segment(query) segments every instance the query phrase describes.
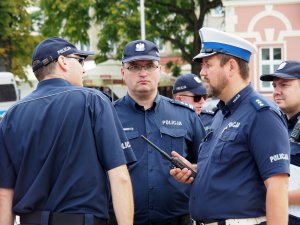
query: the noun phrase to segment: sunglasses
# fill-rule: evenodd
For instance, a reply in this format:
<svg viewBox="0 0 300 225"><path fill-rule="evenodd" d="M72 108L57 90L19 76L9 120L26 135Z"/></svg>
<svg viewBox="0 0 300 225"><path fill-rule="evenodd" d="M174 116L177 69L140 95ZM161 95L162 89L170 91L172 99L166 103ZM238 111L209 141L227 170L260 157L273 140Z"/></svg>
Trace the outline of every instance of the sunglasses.
<svg viewBox="0 0 300 225"><path fill-rule="evenodd" d="M83 57L76 57L68 56L64 56L67 58L71 58L76 59L83 67L84 65L85 58Z"/></svg>
<svg viewBox="0 0 300 225"><path fill-rule="evenodd" d="M202 97L204 101L207 99L208 95L196 95L192 96L188 95L180 95L182 96L189 97L193 98L194 102L198 102L201 101Z"/></svg>

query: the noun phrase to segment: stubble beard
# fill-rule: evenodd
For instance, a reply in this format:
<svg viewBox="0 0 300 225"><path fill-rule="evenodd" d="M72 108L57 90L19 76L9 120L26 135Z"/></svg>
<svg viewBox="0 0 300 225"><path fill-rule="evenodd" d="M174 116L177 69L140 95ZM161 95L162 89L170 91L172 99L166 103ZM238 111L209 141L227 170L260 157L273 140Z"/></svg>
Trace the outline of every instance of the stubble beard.
<svg viewBox="0 0 300 225"><path fill-rule="evenodd" d="M206 80L206 86L208 91L208 95L209 94L214 97L219 97L224 89L225 89L228 83L228 80L224 78L221 78L221 76L219 82L217 82L217 84L213 86L209 83Z"/></svg>

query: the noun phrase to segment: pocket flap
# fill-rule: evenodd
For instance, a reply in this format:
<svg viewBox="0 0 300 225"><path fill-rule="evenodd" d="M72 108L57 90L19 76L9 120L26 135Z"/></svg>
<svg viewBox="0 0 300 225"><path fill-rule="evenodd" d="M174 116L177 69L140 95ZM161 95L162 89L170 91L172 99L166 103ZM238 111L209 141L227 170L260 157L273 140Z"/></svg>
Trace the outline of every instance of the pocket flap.
<svg viewBox="0 0 300 225"><path fill-rule="evenodd" d="M184 129L178 129L163 127L161 127L160 130L161 133L164 134L168 135L172 137L184 137L186 135L187 131Z"/></svg>
<svg viewBox="0 0 300 225"><path fill-rule="evenodd" d="M225 130L222 134L220 138L222 141L233 141L235 140L238 133L239 132L228 131L230 130Z"/></svg>
<svg viewBox="0 0 300 225"><path fill-rule="evenodd" d="M139 135L138 131L125 131L126 136L128 140L129 140L139 137Z"/></svg>

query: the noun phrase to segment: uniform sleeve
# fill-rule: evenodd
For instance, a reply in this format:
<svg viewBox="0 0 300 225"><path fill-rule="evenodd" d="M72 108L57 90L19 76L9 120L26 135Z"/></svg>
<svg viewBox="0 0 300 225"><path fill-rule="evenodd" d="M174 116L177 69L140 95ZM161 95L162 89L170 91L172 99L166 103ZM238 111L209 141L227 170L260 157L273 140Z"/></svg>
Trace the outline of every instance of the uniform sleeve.
<svg viewBox="0 0 300 225"><path fill-rule="evenodd" d="M111 102L106 99L101 99L100 97L95 99L94 107L93 111L94 115L94 131L99 158L102 163L107 170L109 170L124 164L129 163L136 161L135 156L132 150L129 142L126 138L122 126L116 113L113 107Z"/></svg>
<svg viewBox="0 0 300 225"><path fill-rule="evenodd" d="M198 154L199 148L201 142L205 136L205 132L204 127L199 116L196 115L196 113L194 113L193 122L192 120L194 134L192 144L192 151L190 151L188 156L187 159L192 163L197 163Z"/></svg>
<svg viewBox="0 0 300 225"><path fill-rule="evenodd" d="M288 134L287 127L279 116L274 112L270 110L264 110L257 113L256 118L254 122L252 127L250 127L250 143L251 147L250 150L256 162L261 175L264 180L274 175L281 173L289 173L289 160L290 150Z"/></svg>
<svg viewBox="0 0 300 225"><path fill-rule="evenodd" d="M124 154L126 159L127 164L130 164L137 161L134 153L130 143L126 136L126 135L123 128L122 123L121 123L117 114L115 111L114 107L112 110L114 114L113 116L116 124L117 130L121 132L119 132L120 139L122 144L121 145L123 149Z"/></svg>
<svg viewBox="0 0 300 225"><path fill-rule="evenodd" d="M13 165L10 160L10 158L8 154L7 149L5 145L4 130L4 121L0 122L0 187L5 188L14 188L16 176L12 165Z"/></svg>

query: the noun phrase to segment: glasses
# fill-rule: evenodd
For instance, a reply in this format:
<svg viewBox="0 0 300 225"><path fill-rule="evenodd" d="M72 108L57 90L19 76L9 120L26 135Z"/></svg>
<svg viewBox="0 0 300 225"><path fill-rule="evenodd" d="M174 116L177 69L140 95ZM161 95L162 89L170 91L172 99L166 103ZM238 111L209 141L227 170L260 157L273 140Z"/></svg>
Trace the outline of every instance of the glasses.
<svg viewBox="0 0 300 225"><path fill-rule="evenodd" d="M148 72L153 72L156 68L157 70L158 66L154 64L148 64L143 66L141 65L131 65L126 68L126 67L124 68L132 72L137 73L142 71L142 69L143 69Z"/></svg>
<svg viewBox="0 0 300 225"><path fill-rule="evenodd" d="M71 58L76 59L83 67L84 65L85 58L81 57L76 57L68 56L64 56L67 58Z"/></svg>
<svg viewBox="0 0 300 225"><path fill-rule="evenodd" d="M179 95L182 96L189 97L193 98L194 102L198 102L201 101L202 97L204 101L207 99L208 95L196 95L192 96L188 95Z"/></svg>

